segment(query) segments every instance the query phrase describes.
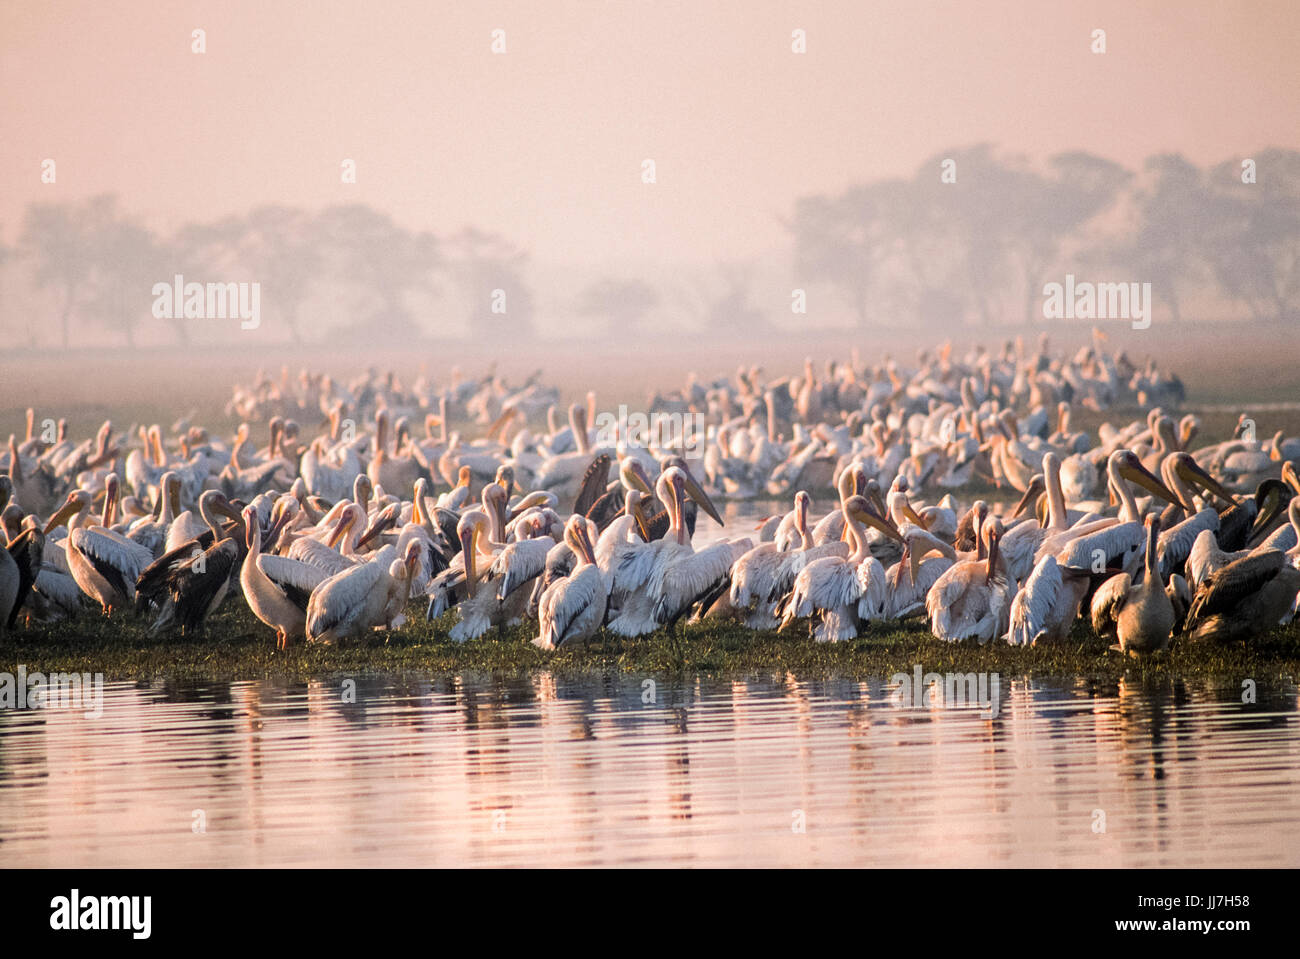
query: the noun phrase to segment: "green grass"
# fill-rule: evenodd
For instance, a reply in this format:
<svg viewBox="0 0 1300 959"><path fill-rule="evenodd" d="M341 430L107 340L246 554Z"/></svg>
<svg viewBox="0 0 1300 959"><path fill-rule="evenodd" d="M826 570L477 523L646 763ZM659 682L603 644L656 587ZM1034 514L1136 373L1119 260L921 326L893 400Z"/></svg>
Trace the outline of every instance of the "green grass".
<svg viewBox="0 0 1300 959"><path fill-rule="evenodd" d="M543 669L577 678L617 672L648 674L694 673L713 675L793 674L797 677L887 677L920 664L929 672L983 672L1056 678L1111 679L1125 675L1168 677L1281 679L1300 675L1300 625L1278 628L1243 646L1219 647L1176 643L1166 654L1141 663L1119 656L1080 622L1066 645L1025 649L992 643L985 647L945 644L934 639L921 623L871 627L857 640L833 644L814 643L801 625L779 634L726 625L696 624L683 627L678 645L664 632L632 641L609 635L587 647L545 652L529 643L536 627L526 624L460 645L446 638L454 613L430 624L413 604L410 624L359 643L331 647L300 644L286 651L276 651L273 635L240 604L230 602L212 617L203 636L149 636L144 622L120 613L110 620L88 614L77 621L21 628L0 640L0 670L13 672L20 663L30 670L103 673L106 679L167 678L225 680L283 677L298 680L344 674L415 671L438 674L473 672L516 676Z"/></svg>

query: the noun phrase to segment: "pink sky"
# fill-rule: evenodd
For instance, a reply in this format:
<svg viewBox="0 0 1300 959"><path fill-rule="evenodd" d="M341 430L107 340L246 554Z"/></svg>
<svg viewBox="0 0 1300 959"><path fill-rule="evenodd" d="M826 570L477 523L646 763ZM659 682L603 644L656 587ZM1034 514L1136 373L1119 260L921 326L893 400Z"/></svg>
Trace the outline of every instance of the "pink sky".
<svg viewBox="0 0 1300 959"><path fill-rule="evenodd" d="M543 261L597 264L607 260L651 264L760 255L783 242L780 221L796 196L882 175L906 174L940 148L986 141L1036 157L1080 147L1134 166L1151 153L1173 149L1202 164L1247 155L1265 145L1300 148L1300 17L1293 2L967 2L866 3L674 2L464 3L330 0L118 3L88 2L7 3L0 11L0 231L12 243L25 204L114 191L158 228L239 211L269 200L312 207L357 200L388 211L408 225L447 233L469 222L503 232ZM358 162L358 184L339 183L343 158ZM40 163L56 159L58 184L40 184ZM190 53L191 29L207 30L207 53ZM1090 53L1090 32L1106 29L1108 53ZM658 184L640 182L644 158L657 161ZM490 52L492 29L506 30L507 54ZM794 28L807 30L807 54L789 50Z"/></svg>

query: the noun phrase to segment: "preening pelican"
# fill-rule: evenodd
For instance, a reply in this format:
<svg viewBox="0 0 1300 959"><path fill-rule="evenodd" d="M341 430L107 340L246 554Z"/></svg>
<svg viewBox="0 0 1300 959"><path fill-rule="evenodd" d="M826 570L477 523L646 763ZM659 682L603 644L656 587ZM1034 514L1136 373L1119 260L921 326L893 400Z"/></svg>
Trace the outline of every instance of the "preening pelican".
<svg viewBox="0 0 1300 959"><path fill-rule="evenodd" d="M864 527L869 525L892 539L901 540L901 536L863 496L849 496L841 508L845 516L845 526L854 550L846 557L823 557L808 564L796 576L794 586L786 605L781 625L783 631L796 618L817 616L818 621L813 631L813 638L820 642L848 640L857 635L860 620L859 607L865 597L869 608L881 607L885 598L885 568L871 555Z"/></svg>
<svg viewBox="0 0 1300 959"><path fill-rule="evenodd" d="M556 581L543 592L539 606L539 634L532 642L543 649L553 649L568 643L584 643L595 634L604 618L608 584L595 561L595 553L591 538L596 526L581 515L573 515L566 525L564 539L576 555L576 566L569 575Z"/></svg>
<svg viewBox="0 0 1300 959"><path fill-rule="evenodd" d="M706 609L730 584L729 575L732 564L751 544L747 541L718 543L698 552L692 547L684 516L686 495L696 496L697 487L684 469L671 465L661 475L657 485L660 497L668 507L669 525L667 535L653 544L651 569L644 586L627 598L618 615L609 622L610 630L619 635L630 637L645 635L664 625L672 625L699 602Z"/></svg>
<svg viewBox="0 0 1300 959"><path fill-rule="evenodd" d="M399 558L394 547L386 546L377 551L370 560L329 577L317 587L311 595L306 612L306 633L308 641L330 644L365 634L372 629L397 625L409 596L409 580L411 572L419 560L418 545L411 543L405 556Z"/></svg>
<svg viewBox="0 0 1300 959"><path fill-rule="evenodd" d="M803 490L796 493L793 526L799 543L788 550L779 550L777 541L760 543L738 559L733 567L730 600L732 607L740 614L745 625L752 629L774 629L779 626L776 609L794 587L794 582L800 571L810 563L824 557L847 557L851 547L840 539L815 546L808 525L808 513L812 498Z"/></svg>
<svg viewBox="0 0 1300 959"><path fill-rule="evenodd" d="M1286 555L1277 550L1253 552L1228 564L1210 575L1196 592L1184 628L1186 636L1192 641L1229 642L1251 639L1279 624L1292 609L1300 592L1300 571L1288 564Z"/></svg>
<svg viewBox="0 0 1300 959"><path fill-rule="evenodd" d="M937 638L950 642L975 639L982 645L1006 632L1009 624L1009 613L1015 587L999 557L999 542L1003 533L1001 521L993 518L982 530L987 550L987 560L967 560L954 565L940 576L925 598L932 632Z"/></svg>

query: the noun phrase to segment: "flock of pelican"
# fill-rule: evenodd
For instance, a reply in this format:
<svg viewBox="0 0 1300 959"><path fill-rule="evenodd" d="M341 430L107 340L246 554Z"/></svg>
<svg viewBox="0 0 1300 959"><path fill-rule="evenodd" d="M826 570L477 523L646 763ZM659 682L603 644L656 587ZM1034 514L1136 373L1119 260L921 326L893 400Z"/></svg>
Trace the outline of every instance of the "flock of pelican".
<svg viewBox="0 0 1300 959"><path fill-rule="evenodd" d="M284 647L296 641L335 642L401 627L416 600L431 620L450 614L449 639L461 642L532 619L538 624L534 644L550 649L608 634L641 637L691 618L785 632L802 623L817 641L851 640L877 623L923 620L939 641L1031 645L1062 641L1081 618L1126 655L1156 654L1171 643L1244 641L1294 617L1300 585L1300 440L1255 437L1246 421L1224 442L1195 446L1200 420L1174 414L1183 385L1150 363L1138 367L1095 337L1072 357L1015 343L956 357L948 344L907 364L887 358L872 368L851 360L768 381L759 368L653 397L645 427L598 431L594 395L559 415L559 393L533 379L515 389L494 375L436 387L423 377L410 387L373 371L347 384L307 372L237 387L228 410L242 421L229 442L191 424L134 426L119 437L109 422L80 444L66 437L66 424L38 429L36 411L0 457L0 629L92 614L148 617L153 632L200 630L213 611L238 596ZM722 527L716 499L763 496L791 504L744 535L693 544L699 514ZM1148 414L1126 424L1101 423L1096 436L1072 429L1072 411L1139 406ZM817 497L829 498L834 507L814 521ZM963 487L988 497L959 504ZM265 423L266 445L251 439Z"/></svg>

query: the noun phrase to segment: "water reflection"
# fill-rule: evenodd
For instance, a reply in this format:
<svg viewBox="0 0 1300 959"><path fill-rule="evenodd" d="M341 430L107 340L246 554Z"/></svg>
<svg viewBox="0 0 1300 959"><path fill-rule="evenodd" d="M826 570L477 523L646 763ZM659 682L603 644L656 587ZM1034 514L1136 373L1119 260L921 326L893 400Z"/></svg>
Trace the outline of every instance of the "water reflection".
<svg viewBox="0 0 1300 959"><path fill-rule="evenodd" d="M607 676L577 680L543 672L530 676L394 674L234 683L111 683L98 721L73 710L0 712L0 864L6 865L770 865L1090 865L1105 866L1296 865L1300 860L1297 688L1290 682L1260 685L1251 704L1235 684L1173 680L1063 681L1003 677L995 719L974 709L898 708L887 680L799 679L785 673L741 678Z"/></svg>

